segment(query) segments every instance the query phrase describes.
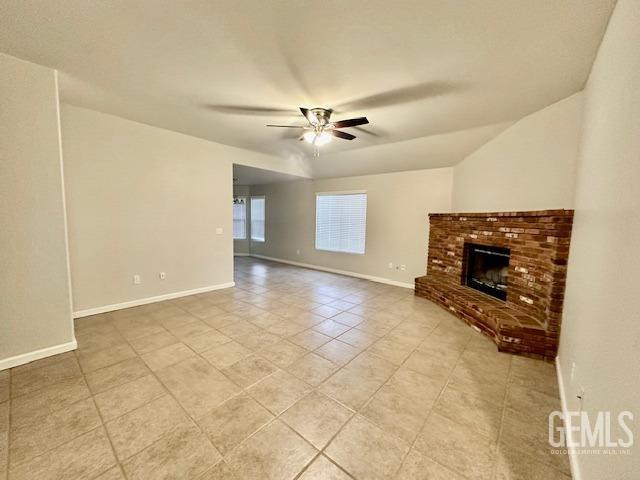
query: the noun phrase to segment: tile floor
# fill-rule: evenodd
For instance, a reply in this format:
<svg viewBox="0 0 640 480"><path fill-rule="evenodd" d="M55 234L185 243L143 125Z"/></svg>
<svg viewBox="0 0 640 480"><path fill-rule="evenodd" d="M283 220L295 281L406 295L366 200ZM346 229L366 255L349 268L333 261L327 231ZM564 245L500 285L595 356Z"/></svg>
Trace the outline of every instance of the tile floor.
<svg viewBox="0 0 640 480"><path fill-rule="evenodd" d="M413 296L409 290L331 274L245 258L236 259L236 287L76 320L78 350L0 372L0 479L229 479L309 480L442 479L570 479L567 459L550 453L547 443L547 414L560 407L554 368L548 363L498 353L492 343L434 304Z"/></svg>

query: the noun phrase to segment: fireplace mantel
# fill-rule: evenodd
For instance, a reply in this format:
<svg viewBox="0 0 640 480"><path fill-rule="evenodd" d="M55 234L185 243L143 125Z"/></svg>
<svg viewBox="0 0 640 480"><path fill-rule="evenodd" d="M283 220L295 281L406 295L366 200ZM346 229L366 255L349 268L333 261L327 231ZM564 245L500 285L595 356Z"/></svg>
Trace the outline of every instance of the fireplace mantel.
<svg viewBox="0 0 640 480"><path fill-rule="evenodd" d="M426 276L416 278L415 294L429 299L446 308L472 326L492 338L500 350L530 356L551 359L556 356L560 328L573 215L573 210L543 210L545 211L430 214L429 250ZM501 300L466 286L465 275L465 243L510 249L506 300Z"/></svg>

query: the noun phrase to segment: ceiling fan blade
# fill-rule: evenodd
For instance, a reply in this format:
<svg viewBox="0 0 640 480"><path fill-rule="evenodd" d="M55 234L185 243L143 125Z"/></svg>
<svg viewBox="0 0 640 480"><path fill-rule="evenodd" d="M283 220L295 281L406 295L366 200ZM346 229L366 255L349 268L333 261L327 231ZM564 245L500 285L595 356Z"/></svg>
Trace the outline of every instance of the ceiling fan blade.
<svg viewBox="0 0 640 480"><path fill-rule="evenodd" d="M305 129L309 127L303 126L285 125L268 124L265 126L270 127L289 128Z"/></svg>
<svg viewBox="0 0 640 480"><path fill-rule="evenodd" d="M221 113L239 115L262 116L291 116L295 114L295 110L279 108L263 107L259 106L243 105L208 104L203 106L209 110Z"/></svg>
<svg viewBox="0 0 640 480"><path fill-rule="evenodd" d="M333 123L334 128L342 128L351 127L370 123L366 117L359 117L357 118L350 119L334 122Z"/></svg>
<svg viewBox="0 0 640 480"><path fill-rule="evenodd" d="M353 135L348 133L333 129L326 129L324 131L336 137L348 140L352 140L356 138L357 137Z"/></svg>

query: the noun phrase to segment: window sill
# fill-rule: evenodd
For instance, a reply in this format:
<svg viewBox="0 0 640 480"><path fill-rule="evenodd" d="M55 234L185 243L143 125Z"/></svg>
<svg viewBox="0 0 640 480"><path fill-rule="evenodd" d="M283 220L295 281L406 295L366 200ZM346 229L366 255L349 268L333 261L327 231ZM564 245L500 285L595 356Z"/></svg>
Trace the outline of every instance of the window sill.
<svg viewBox="0 0 640 480"><path fill-rule="evenodd" d="M334 250L326 249L315 247L315 250L318 251L346 254L351 255L359 255L363 256L367 252L354 252L348 251Z"/></svg>

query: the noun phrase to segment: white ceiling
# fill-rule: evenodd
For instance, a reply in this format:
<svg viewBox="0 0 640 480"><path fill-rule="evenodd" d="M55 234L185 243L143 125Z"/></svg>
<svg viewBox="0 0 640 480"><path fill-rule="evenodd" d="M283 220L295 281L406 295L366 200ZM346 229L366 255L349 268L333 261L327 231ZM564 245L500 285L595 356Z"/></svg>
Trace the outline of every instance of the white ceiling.
<svg viewBox="0 0 640 480"><path fill-rule="evenodd" d="M284 157L308 157L316 176L332 176L453 165L519 118L582 89L615 0L396 0L326 0L320 1L208 0L181 2L173 0L47 1L1 0L0 5L0 51L60 70L63 101L227 144ZM372 123L364 130L348 129L359 137L351 142L335 139L317 160L310 157L310 145L296 141L298 131L266 128L265 123L304 123L297 106L324 106L336 109L335 119L366 115ZM248 114L237 108L247 106L283 110L275 113Z"/></svg>
<svg viewBox="0 0 640 480"><path fill-rule="evenodd" d="M233 164L233 184L237 186L246 186L268 184L302 179L303 177L252 167L243 165Z"/></svg>

